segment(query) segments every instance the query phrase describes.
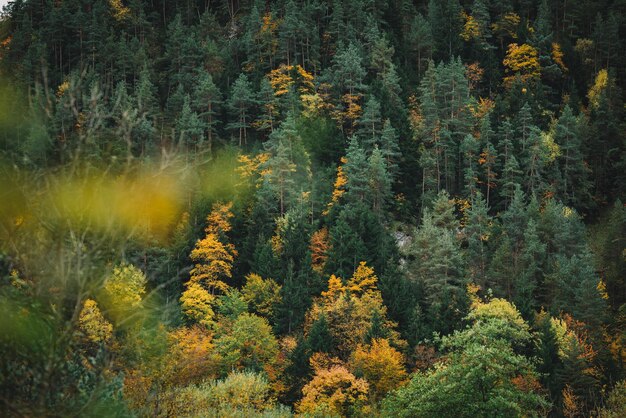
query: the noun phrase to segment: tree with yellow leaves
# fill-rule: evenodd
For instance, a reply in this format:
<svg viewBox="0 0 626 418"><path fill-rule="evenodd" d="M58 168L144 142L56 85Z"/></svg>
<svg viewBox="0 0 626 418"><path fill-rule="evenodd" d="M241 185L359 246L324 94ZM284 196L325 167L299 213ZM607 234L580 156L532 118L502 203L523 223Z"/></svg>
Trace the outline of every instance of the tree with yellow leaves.
<svg viewBox="0 0 626 418"><path fill-rule="evenodd" d="M357 378L343 365L333 365L329 368L316 369L313 379L301 390L304 396L297 406L298 412L305 414L309 413L316 416L361 416L365 412L364 407L368 398L368 383L363 379Z"/></svg>
<svg viewBox="0 0 626 418"><path fill-rule="evenodd" d="M338 204L339 201L346 191L346 187L348 180L346 174L345 176L344 167L348 161L346 157L341 157L340 164L337 168L337 172L333 190L332 195L331 202L329 202L326 209L323 214L326 215L334 205Z"/></svg>
<svg viewBox="0 0 626 418"><path fill-rule="evenodd" d="M125 19L130 16L131 12L129 8L123 5L122 0L109 0L109 4L112 10L112 15L116 20L121 21Z"/></svg>
<svg viewBox="0 0 626 418"><path fill-rule="evenodd" d="M241 291L243 300L247 302L254 312L266 318L271 318L274 312L275 307L279 304L281 299L280 294L281 286L277 284L272 278L264 279L259 275L251 272L246 278L246 283Z"/></svg>
<svg viewBox="0 0 626 418"><path fill-rule="evenodd" d="M347 288L350 292L356 295L361 295L370 292L374 292L378 291L377 284L378 279L374 272L374 269L366 265L367 262L361 261L352 278L348 280Z"/></svg>
<svg viewBox="0 0 626 418"><path fill-rule="evenodd" d="M207 226L205 229L206 235L204 239L198 241L195 248L191 252L190 257L195 263L194 267L190 272L190 281L195 282L202 282L213 294L215 290L222 291L228 290L228 285L220 279L232 277L232 265L237 252L232 244L221 242L226 238L225 235L231 229L230 220L233 216L230 210L232 203L224 204L215 204L212 210L207 217Z"/></svg>
<svg viewBox="0 0 626 418"><path fill-rule="evenodd" d="M128 321L131 316L141 305L145 292L145 288L147 281L145 274L138 268L130 264L123 264L114 268L112 274L105 280L104 285L103 303L106 308L107 315L110 315L116 325Z"/></svg>
<svg viewBox="0 0 626 418"><path fill-rule="evenodd" d="M371 395L371 400L378 403L389 392L396 389L406 381L407 374L404 368L404 356L398 351L390 345L388 339L373 339L371 345L367 346L359 345L356 350L352 355L350 363L351 368L356 376L362 376L369 384Z"/></svg>
<svg viewBox="0 0 626 418"><path fill-rule="evenodd" d="M204 323L208 323L212 320L213 314L212 305L215 300L215 293L225 293L230 287L224 280L232 278L232 265L237 252L232 244L223 242L226 238L226 233L231 230L230 219L233 215L230 211L232 204L218 204L214 205L212 210L207 217L206 237L197 242L189 257L196 263L190 272L190 280L185 284L186 288L181 297L182 308L188 318Z"/></svg>
<svg viewBox="0 0 626 418"><path fill-rule="evenodd" d="M169 348L167 356L170 368L170 382L179 385L187 385L193 383L198 383L210 378L214 378L218 376L220 356L214 351L213 334L204 327L196 326L191 327L182 327L168 333L168 340Z"/></svg>
<svg viewBox="0 0 626 418"><path fill-rule="evenodd" d="M504 79L505 85L510 85L518 74L524 83L538 80L541 74L541 67L539 62L538 51L530 45L526 44L519 45L516 43L511 43L508 47L507 54L503 61L507 75Z"/></svg>
<svg viewBox="0 0 626 418"><path fill-rule="evenodd" d="M334 276L336 275L331 275L328 281L328 291L322 291L321 295L327 303L331 303L336 300L340 296L342 296L345 290L341 278Z"/></svg>
<svg viewBox="0 0 626 418"><path fill-rule="evenodd" d="M215 296L210 293L199 283L190 280L186 285L186 288L180 297L182 311L189 319L205 325L211 325L215 316L213 308L216 299Z"/></svg>
<svg viewBox="0 0 626 418"><path fill-rule="evenodd" d="M92 299L87 299L84 303L81 311L79 315L79 328L84 333L86 338L89 342L97 344L102 343L106 343L111 339L113 327L102 314L98 306L97 302Z"/></svg>
<svg viewBox="0 0 626 418"><path fill-rule="evenodd" d="M395 329L396 324L387 318L387 309L383 302L381 292L376 288L377 279L373 269L362 262L345 286L341 278L331 275L328 281L328 290L321 292L321 298L316 300L306 315L305 333L310 332L314 323L324 316L329 332L335 344L335 353L345 359L360 345L368 341L368 335L383 333L397 347L406 344Z"/></svg>

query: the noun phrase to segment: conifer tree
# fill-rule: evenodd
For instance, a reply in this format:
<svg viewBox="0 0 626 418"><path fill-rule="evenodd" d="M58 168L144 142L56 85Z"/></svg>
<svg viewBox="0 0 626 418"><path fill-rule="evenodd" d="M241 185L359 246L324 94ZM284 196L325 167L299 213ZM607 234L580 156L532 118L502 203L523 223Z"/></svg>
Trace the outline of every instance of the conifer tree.
<svg viewBox="0 0 626 418"><path fill-rule="evenodd" d="M521 270L516 283L514 301L524 316L529 317L533 313L537 306L536 292L542 292L541 284L543 273L543 261L545 256L546 246L540 241L538 236L535 222L531 219L524 233L524 242L523 249L520 255Z"/></svg>
<svg viewBox="0 0 626 418"><path fill-rule="evenodd" d="M350 140L349 146L346 153L347 162L344 166L344 171L347 180L345 198L346 203L352 204L369 201L370 196L368 195L369 189L368 178L369 166L366 155L357 138L354 135Z"/></svg>
<svg viewBox="0 0 626 418"><path fill-rule="evenodd" d="M382 120L380 104L375 96L371 95L365 105L363 113L359 119L358 123L359 127L357 134L361 141L365 149L371 152L371 150L378 141L380 136L383 122Z"/></svg>
<svg viewBox="0 0 626 418"><path fill-rule="evenodd" d="M389 119L385 119L379 141L379 147L382 155L385 160L388 173L390 174L392 182L398 176L399 164L401 156L397 132L391 123Z"/></svg>
<svg viewBox="0 0 626 418"><path fill-rule="evenodd" d="M554 140L560 149L560 155L558 159L562 177L561 194L565 203L573 205L576 207L584 207L589 198L590 189L589 174L589 170L583 159L582 148L582 142L580 137L579 128L580 124L584 123L582 117L577 121L573 114L569 105L566 105L554 129Z"/></svg>
<svg viewBox="0 0 626 418"><path fill-rule="evenodd" d="M256 103L256 99L250 82L245 74L241 73L237 79L233 84L231 90L231 94L228 100L228 105L232 118L232 122L227 125L227 128L236 131L238 135L238 140L239 146L247 144L248 130L253 119L252 112L253 107Z"/></svg>
<svg viewBox="0 0 626 418"><path fill-rule="evenodd" d="M216 134L219 121L217 117L222 100L222 96L220 91L213 81L211 74L204 70L200 72L198 81L195 88L193 98L193 109L204 122L206 129L207 146L210 153L212 149L213 139Z"/></svg>
<svg viewBox="0 0 626 418"><path fill-rule="evenodd" d="M471 280L485 289L487 288L487 271L488 263L490 259L489 243L492 238L491 236L492 220L488 213L488 206L480 191L471 198L471 205L466 214L466 224L464 230L465 237L467 241L466 258L468 261L468 270Z"/></svg>

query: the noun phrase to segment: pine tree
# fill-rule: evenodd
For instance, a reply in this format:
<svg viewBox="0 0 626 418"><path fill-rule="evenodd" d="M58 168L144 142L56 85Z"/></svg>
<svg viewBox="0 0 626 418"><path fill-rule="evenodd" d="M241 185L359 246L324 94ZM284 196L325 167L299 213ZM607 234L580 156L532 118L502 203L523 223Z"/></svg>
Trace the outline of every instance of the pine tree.
<svg viewBox="0 0 626 418"><path fill-rule="evenodd" d="M589 191L590 187L589 176L589 171L583 159L582 148L582 143L579 132L579 124L585 123L582 117L577 121L573 114L569 105L566 105L554 129L554 140L560 149L560 155L558 159L561 172L562 182L560 193L563 197L564 202L579 207L584 206L589 199Z"/></svg>
<svg viewBox="0 0 626 418"><path fill-rule="evenodd" d="M465 24L465 30L463 33L468 40L473 38L480 49L484 51L491 49L490 41L492 36L491 32L489 11L488 8L482 0L475 0L471 8L471 14L468 18Z"/></svg>
<svg viewBox="0 0 626 418"><path fill-rule="evenodd" d="M479 191L471 198L471 205L466 214L466 224L464 230L465 239L467 240L466 259L468 262L468 270L470 277L474 283L480 285L482 289L487 289L487 271L488 263L491 258L488 246L491 239L492 220L488 213L488 207L487 203Z"/></svg>
<svg viewBox="0 0 626 418"><path fill-rule="evenodd" d="M459 36L462 26L462 7L457 0L448 0L440 1L430 0L428 4L428 18L432 31L435 44L435 56L439 59L444 60L456 56L461 46L461 39Z"/></svg>
<svg viewBox="0 0 626 418"><path fill-rule="evenodd" d="M498 158L500 175L498 182L500 191L499 195L504 198L504 208L507 209L513 197L516 187L520 185L522 172L516 157L512 139L513 131L512 126L509 120L505 120L502 124L499 130L499 135L500 139L498 144L499 150Z"/></svg>
<svg viewBox="0 0 626 418"><path fill-rule="evenodd" d="M219 121L216 116L219 114L219 108L222 101L222 96L220 90L214 83L211 74L202 69L198 77L198 81L195 88L193 98L193 109L204 122L206 129L207 146L210 153L212 149L213 139L216 134L217 126L219 125Z"/></svg>
<svg viewBox="0 0 626 418"><path fill-rule="evenodd" d="M345 198L346 203L351 204L368 201L370 196L368 195L369 189L368 178L369 166L366 155L357 138L354 135L350 140L349 146L346 153L346 157L347 161L344 166L344 171L347 180Z"/></svg>
<svg viewBox="0 0 626 418"><path fill-rule="evenodd" d="M460 150L464 157L465 167L463 171L464 179L464 184L467 196L471 197L475 195L478 189L478 174L477 165L478 159L479 143L473 135L467 134L460 146Z"/></svg>
<svg viewBox="0 0 626 418"><path fill-rule="evenodd" d="M530 130L523 155L521 166L524 172L524 185L526 193L533 195L540 195L547 187L545 175L547 162L550 157L544 143L543 132L538 128L533 126Z"/></svg>
<svg viewBox="0 0 626 418"><path fill-rule="evenodd" d="M269 80L265 76L261 81L260 91L258 95L260 109L258 117L254 124L257 130L273 132L276 125L277 125L278 111L278 106L274 90Z"/></svg>
<svg viewBox="0 0 626 418"><path fill-rule="evenodd" d="M202 143L205 130L205 125L199 118L197 113L192 110L191 105L191 100L188 94L186 95L184 101L183 106L176 125L178 136L178 141L180 145L186 144L187 146L192 145L197 149L198 145Z"/></svg>
<svg viewBox="0 0 626 418"><path fill-rule="evenodd" d="M139 75L139 78L135 86L134 97L137 108L138 116L140 120L139 125L136 127L135 132L141 142L141 151L143 152L147 143L153 138L156 131L156 120L159 110L156 87L151 80L150 73L147 65L144 65Z"/></svg>
<svg viewBox="0 0 626 418"><path fill-rule="evenodd" d="M558 256L555 263L555 269L548 279L554 284L556 292L554 296L553 307L555 312L565 311L571 313L576 319L585 322L591 329L597 329L605 322L607 311L606 294L600 292L600 282L595 271L591 254L589 250L570 258Z"/></svg>
<svg viewBox="0 0 626 418"><path fill-rule="evenodd" d="M380 135L383 122L382 120L380 104L374 95L371 95L366 103L363 113L358 121L357 135L366 150L371 152L375 143L377 143Z"/></svg>
<svg viewBox="0 0 626 418"><path fill-rule="evenodd" d="M302 23L302 8L296 5L296 4L293 0L289 0L284 6L284 13L280 27L279 34L281 51L284 58L288 65L298 64L298 55L301 55L300 60L300 64L304 65L304 57L301 52L300 47L303 28Z"/></svg>
<svg viewBox="0 0 626 418"><path fill-rule="evenodd" d="M313 324L310 329L306 338L306 343L311 353L333 353L335 346L333 340L328 328L328 323L325 314L322 314Z"/></svg>
<svg viewBox="0 0 626 418"><path fill-rule="evenodd" d="M398 135L395 129L392 125L389 119L385 119L379 141L379 147L382 155L385 160L388 172L391 177L392 182L398 175L399 167L399 163L401 156L398 140Z"/></svg>
<svg viewBox="0 0 626 418"><path fill-rule="evenodd" d="M346 46L340 47L333 59L333 76L334 86L339 89L342 93L346 92L351 96L355 96L361 93L364 89L363 81L366 74L365 68L363 67L360 49L356 44L352 42Z"/></svg>
<svg viewBox="0 0 626 418"><path fill-rule="evenodd" d="M340 213L336 222L330 231L330 240L332 249L329 254L329 258L326 267L328 271L344 277L350 277L356 268L358 261L368 259L366 244L360 235L358 229L359 225L354 225L356 209L345 206Z"/></svg>
<svg viewBox="0 0 626 418"><path fill-rule="evenodd" d="M417 70L418 76L421 76L423 71L423 67L426 67L425 63L432 59L432 53L434 46L434 40L430 23L420 12L413 18L409 32L406 35L410 50L415 54L416 58Z"/></svg>
<svg viewBox="0 0 626 418"><path fill-rule="evenodd" d="M537 229L535 221L531 219L524 233L524 243L522 251L520 255L521 269L515 288L515 295L513 299L516 305L525 317L530 317L534 312L538 304L536 297L536 293L541 292L541 283L543 272L543 262L546 252L546 246L541 242L537 233Z"/></svg>
<svg viewBox="0 0 626 418"><path fill-rule="evenodd" d="M421 226L415 233L411 246L408 250L413 262L410 268L414 275L416 280L423 284L428 304L429 322L432 330L448 332L453 328L459 314L464 309L465 299L465 292L464 265L459 244L454 235L453 231L449 230L433 219L430 213L426 212L423 217Z"/></svg>
<svg viewBox="0 0 626 418"><path fill-rule="evenodd" d="M372 205L372 210L380 216L382 216L391 197L391 179L387 169L386 162L380 149L376 145L368 160L369 170L369 199Z"/></svg>
<svg viewBox="0 0 626 418"><path fill-rule="evenodd" d="M232 116L233 121L227 125L227 129L238 131L239 145L247 144L247 137L248 130L253 119L252 114L252 108L256 103L256 99L250 82L245 74L241 73L237 79L233 84L231 90L231 94L228 100L228 106Z"/></svg>
<svg viewBox="0 0 626 418"><path fill-rule="evenodd" d="M454 200L452 199L447 191L443 190L437 196L433 202L431 211L429 215L434 225L441 228L444 228L449 231L454 232L458 229L459 223L455 214L455 209Z"/></svg>

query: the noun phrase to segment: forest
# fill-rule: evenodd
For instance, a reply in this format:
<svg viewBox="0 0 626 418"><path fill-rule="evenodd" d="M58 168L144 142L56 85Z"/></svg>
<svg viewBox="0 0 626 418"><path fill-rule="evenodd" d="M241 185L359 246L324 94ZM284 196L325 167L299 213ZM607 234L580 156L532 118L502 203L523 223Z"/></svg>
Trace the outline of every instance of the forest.
<svg viewBox="0 0 626 418"><path fill-rule="evenodd" d="M591 417L626 417L626 0L10 0L0 12L0 415L7 417Z"/></svg>

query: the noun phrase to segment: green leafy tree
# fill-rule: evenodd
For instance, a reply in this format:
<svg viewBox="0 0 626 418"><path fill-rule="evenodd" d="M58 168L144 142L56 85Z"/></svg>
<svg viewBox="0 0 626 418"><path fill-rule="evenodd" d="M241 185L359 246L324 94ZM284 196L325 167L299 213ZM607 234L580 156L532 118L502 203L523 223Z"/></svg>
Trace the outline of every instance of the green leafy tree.
<svg viewBox="0 0 626 418"><path fill-rule="evenodd" d="M537 374L531 361L519 352L519 346L528 343L531 337L527 325L512 305L502 299L495 299L489 303L479 305L466 317L474 323L470 328L441 339L441 348L448 353L445 360L426 372L417 372L406 386L393 393L384 402L384 411L389 415L402 417L419 416L443 416L450 415L465 417L511 415L544 416L550 404L541 394Z"/></svg>
<svg viewBox="0 0 626 418"><path fill-rule="evenodd" d="M224 358L224 370L239 369L246 369L258 372L264 371L264 368L273 365L276 361L276 356L278 352L278 344L266 319L251 314L243 313L233 322L232 331L216 339L215 344L218 352Z"/></svg>

